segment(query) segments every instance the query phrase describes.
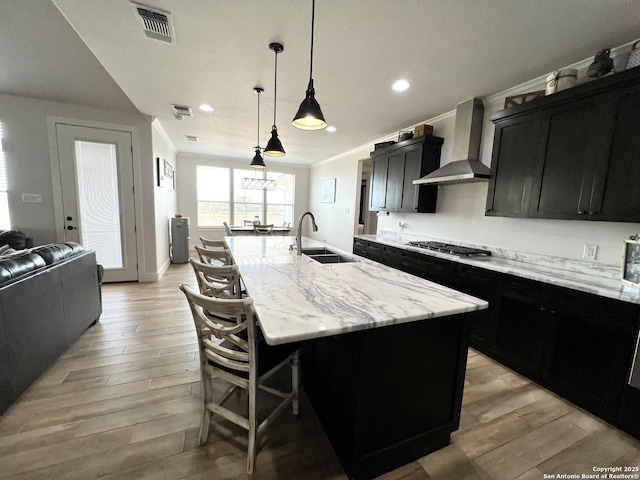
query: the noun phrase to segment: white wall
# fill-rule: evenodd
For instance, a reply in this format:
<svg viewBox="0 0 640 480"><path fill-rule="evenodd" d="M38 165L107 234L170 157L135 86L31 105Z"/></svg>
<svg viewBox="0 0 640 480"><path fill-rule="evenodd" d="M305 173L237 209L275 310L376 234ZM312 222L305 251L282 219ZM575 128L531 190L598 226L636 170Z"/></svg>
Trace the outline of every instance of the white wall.
<svg viewBox="0 0 640 480"><path fill-rule="evenodd" d="M160 277L166 270L170 264L169 230L170 220L177 212L177 190L174 191L172 179L167 179L160 188L156 183L154 188L155 218L156 254L156 263L158 266L158 272ZM172 165L176 179L178 174L176 170L176 150L157 120L152 123L152 133L154 177L156 180L157 170L157 163L155 159L160 158L161 163L165 160Z"/></svg>
<svg viewBox="0 0 640 480"><path fill-rule="evenodd" d="M318 226L318 232L313 232L308 227L310 222L305 221L305 228L303 232L307 236L324 242L350 252L352 248L352 236L357 226L361 176L358 158L314 165L311 170L309 194L309 205ZM336 179L336 202L328 203L321 202L321 188L322 182L331 179Z"/></svg>
<svg viewBox="0 0 640 480"><path fill-rule="evenodd" d="M481 245L581 260L585 243L599 245L596 263L621 266L622 240L640 232L640 224L587 221L574 221L527 219L517 219L502 217L488 217L484 215L488 182L440 186L436 214L396 213L378 217L378 232L388 231ZM312 210L322 209L323 217L328 218L330 213L336 217L330 224L333 233L322 233L329 243L342 248L351 244L353 231L350 222L343 218L350 203L353 212L355 205L355 185L349 190L348 185L357 170L357 159L365 157L374 148L372 143L316 167L312 167L310 180L312 197L311 204ZM480 161L490 166L493 143L494 127L489 118L492 113L503 108L505 96L545 89L545 78L541 77L506 91L482 98L485 108L485 116ZM445 141L442 149L441 166L451 161L451 156L455 109L438 117L422 121L434 126L434 135L443 137ZM338 190L338 198L334 207L316 203L314 190L321 180L333 175L346 180L344 188ZM570 67L583 71L593 59L586 59ZM618 49L620 64L624 64L629 45ZM390 140L397 136L397 132L393 132L377 141ZM406 228L400 229L399 222L406 222Z"/></svg>
<svg viewBox="0 0 640 480"><path fill-rule="evenodd" d="M50 155L53 140L48 125L48 117L59 117L84 122L117 125L133 132L134 164L134 177L138 241L139 276L141 281L150 281L158 278L159 269L156 255L153 168L151 129L151 119L142 115L93 108L10 95L0 95L0 134L6 163L9 182L9 205L13 228L21 230L34 238L34 245L55 242L60 234L56 229ZM42 196L42 204L22 203L21 193L34 193Z"/></svg>
<svg viewBox="0 0 640 480"><path fill-rule="evenodd" d="M230 159L222 157L187 154L178 154L177 159L178 177L177 175L178 211L190 219L190 246L198 244L200 235L212 239L221 239L225 234L224 227L197 227L197 196L196 169L197 165L233 168L249 169L250 157L245 160ZM305 166L297 167L286 164L278 164L267 157L266 162L268 166L266 171L276 171L280 173L295 174L295 192L294 219L296 223L298 217L308 209L309 187L309 169ZM292 227L297 226L292 223Z"/></svg>

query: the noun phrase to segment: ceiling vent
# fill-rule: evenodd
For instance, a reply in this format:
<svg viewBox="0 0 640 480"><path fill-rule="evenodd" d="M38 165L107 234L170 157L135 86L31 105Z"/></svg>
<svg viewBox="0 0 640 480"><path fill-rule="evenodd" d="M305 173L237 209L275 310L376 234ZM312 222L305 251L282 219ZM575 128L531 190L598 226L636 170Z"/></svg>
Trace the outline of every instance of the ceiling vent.
<svg viewBox="0 0 640 480"><path fill-rule="evenodd" d="M134 3L134 6L143 26L144 32L147 37L163 41L169 43L175 43L174 39L173 28L170 13L159 11L146 6Z"/></svg>
<svg viewBox="0 0 640 480"><path fill-rule="evenodd" d="M183 117L192 117L193 115L191 107L188 106L172 104L172 108L174 113L175 118L181 121Z"/></svg>
<svg viewBox="0 0 640 480"><path fill-rule="evenodd" d="M186 135L187 142L188 141L193 142L197 142L199 141L199 137L197 136L190 135Z"/></svg>

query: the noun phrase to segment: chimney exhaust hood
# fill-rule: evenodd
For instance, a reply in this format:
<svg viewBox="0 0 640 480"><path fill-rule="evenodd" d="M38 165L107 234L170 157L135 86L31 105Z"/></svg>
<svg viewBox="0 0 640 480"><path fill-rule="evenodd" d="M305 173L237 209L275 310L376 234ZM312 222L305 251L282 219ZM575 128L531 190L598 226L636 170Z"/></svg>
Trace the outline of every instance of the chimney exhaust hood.
<svg viewBox="0 0 640 480"><path fill-rule="evenodd" d="M413 180L413 184L419 185L426 184L433 184L440 185L445 184L466 183L486 181L490 174L490 169L479 161L480 146L484 116L484 106L480 99L474 98L457 105L454 132L454 140L452 156L453 161L417 180Z"/></svg>

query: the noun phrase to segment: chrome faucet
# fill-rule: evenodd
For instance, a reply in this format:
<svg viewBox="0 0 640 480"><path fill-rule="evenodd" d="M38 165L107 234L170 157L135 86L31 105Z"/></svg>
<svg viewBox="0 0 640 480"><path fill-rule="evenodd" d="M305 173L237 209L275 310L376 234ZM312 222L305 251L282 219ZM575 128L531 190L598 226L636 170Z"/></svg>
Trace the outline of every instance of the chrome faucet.
<svg viewBox="0 0 640 480"><path fill-rule="evenodd" d="M318 231L318 227L315 221L314 215L309 211L307 211L300 216L298 224L298 229L296 235L296 240L297 256L302 254L301 240L302 232L302 224L305 216L308 215L311 217L313 231L316 232Z"/></svg>

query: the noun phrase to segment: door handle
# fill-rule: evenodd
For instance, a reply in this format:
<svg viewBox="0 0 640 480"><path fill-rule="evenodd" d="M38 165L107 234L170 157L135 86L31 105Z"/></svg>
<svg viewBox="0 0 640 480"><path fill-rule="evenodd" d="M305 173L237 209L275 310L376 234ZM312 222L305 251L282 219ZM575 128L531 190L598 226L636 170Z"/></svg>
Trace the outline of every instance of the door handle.
<svg viewBox="0 0 640 480"><path fill-rule="evenodd" d="M71 226L67 226L66 229L68 230L72 230L77 229L77 227Z"/></svg>

